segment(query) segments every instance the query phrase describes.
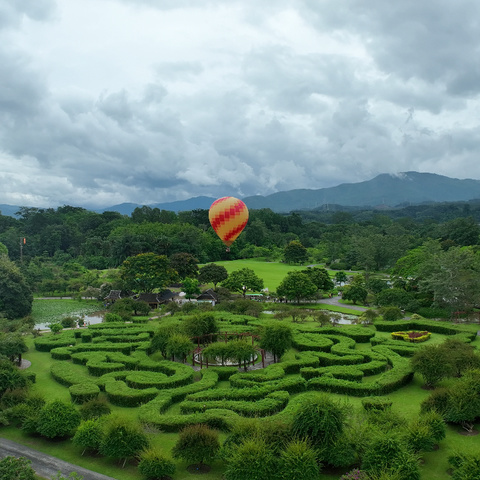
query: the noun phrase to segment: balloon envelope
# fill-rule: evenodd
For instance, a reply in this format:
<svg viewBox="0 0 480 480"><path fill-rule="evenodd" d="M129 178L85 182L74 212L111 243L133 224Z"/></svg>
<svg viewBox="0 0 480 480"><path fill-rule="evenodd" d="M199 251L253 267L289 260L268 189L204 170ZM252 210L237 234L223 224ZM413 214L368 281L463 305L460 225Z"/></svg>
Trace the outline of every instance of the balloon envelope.
<svg viewBox="0 0 480 480"><path fill-rule="evenodd" d="M243 201L233 197L224 197L215 201L211 206L209 212L209 219L212 226L216 233L228 248L240 234L248 222L248 210Z"/></svg>

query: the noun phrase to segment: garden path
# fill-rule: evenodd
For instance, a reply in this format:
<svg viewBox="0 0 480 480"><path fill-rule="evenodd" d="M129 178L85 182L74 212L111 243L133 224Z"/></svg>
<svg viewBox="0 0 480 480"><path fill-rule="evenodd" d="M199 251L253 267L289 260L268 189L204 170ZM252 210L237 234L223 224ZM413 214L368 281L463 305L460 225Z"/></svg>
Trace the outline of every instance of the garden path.
<svg viewBox="0 0 480 480"><path fill-rule="evenodd" d="M45 478L51 478L60 472L67 477L70 473L75 472L83 477L83 480L116 480L115 478L91 471L35 450L29 447L17 443L7 439L0 438L0 458L11 456L18 458L23 456L32 462L31 466L37 474Z"/></svg>

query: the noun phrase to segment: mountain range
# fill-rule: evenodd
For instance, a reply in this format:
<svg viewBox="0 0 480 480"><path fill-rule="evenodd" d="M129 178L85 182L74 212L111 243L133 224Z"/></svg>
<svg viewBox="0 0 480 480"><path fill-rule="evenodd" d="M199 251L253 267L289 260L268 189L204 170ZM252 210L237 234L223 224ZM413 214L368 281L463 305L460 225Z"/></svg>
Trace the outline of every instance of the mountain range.
<svg viewBox="0 0 480 480"><path fill-rule="evenodd" d="M275 212L286 213L296 210L315 210L331 204L346 206L377 208L391 208L430 203L466 201L480 199L480 180L452 178L436 174L410 171L394 174L381 174L370 180L356 183L346 183L332 187L317 189L297 189L279 192L265 196L258 195L247 197L242 199L249 209L257 209L268 208ZM198 196L186 200L163 203L150 204L148 207L177 212L199 209L209 209L215 198L203 196ZM115 211L128 216L138 207L143 205L134 203L123 203L95 210L100 213L104 211ZM20 207L9 205L0 205L0 210L3 215L14 216Z"/></svg>

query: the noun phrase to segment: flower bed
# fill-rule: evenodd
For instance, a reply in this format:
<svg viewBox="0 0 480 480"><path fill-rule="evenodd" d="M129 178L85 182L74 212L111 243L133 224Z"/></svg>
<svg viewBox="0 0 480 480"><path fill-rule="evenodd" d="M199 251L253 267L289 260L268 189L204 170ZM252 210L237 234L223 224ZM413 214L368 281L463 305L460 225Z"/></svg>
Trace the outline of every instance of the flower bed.
<svg viewBox="0 0 480 480"><path fill-rule="evenodd" d="M401 340L408 341L413 343L417 343L424 342L430 338L431 333L427 331L408 331L406 332L401 331L397 332L391 332L392 339L397 340Z"/></svg>

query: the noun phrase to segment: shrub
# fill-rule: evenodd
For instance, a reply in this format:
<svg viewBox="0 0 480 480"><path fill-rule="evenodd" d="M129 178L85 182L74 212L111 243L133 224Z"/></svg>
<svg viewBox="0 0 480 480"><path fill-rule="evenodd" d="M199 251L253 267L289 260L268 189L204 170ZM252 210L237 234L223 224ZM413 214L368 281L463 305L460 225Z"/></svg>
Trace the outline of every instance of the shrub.
<svg viewBox="0 0 480 480"><path fill-rule="evenodd" d="M77 321L75 317L68 316L63 318L62 317L61 324L64 329L65 328L75 328Z"/></svg>
<svg viewBox="0 0 480 480"><path fill-rule="evenodd" d="M279 470L281 480L314 480L318 479L320 470L317 460L315 450L310 447L306 440L292 440L281 453L280 458L280 466Z"/></svg>
<svg viewBox="0 0 480 480"><path fill-rule="evenodd" d="M140 460L138 466L140 473L148 479L160 479L166 476L174 475L176 467L174 462L157 449L153 448L148 449L143 451L140 455Z"/></svg>
<svg viewBox="0 0 480 480"><path fill-rule="evenodd" d="M301 437L309 437L315 446L322 447L333 444L342 432L346 415L345 408L325 395L317 395L307 397L303 400L294 416L292 426L293 433Z"/></svg>
<svg viewBox="0 0 480 480"><path fill-rule="evenodd" d="M110 323L111 322L122 322L123 320L122 316L118 314L110 312L106 312L104 316L104 322Z"/></svg>
<svg viewBox="0 0 480 480"><path fill-rule="evenodd" d="M480 457L463 453L459 453L453 455L449 457L448 462L453 468L452 476L452 480L475 480L480 478Z"/></svg>
<svg viewBox="0 0 480 480"><path fill-rule="evenodd" d="M205 425L199 424L186 427L179 433L179 437L171 452L175 458L182 458L188 462L197 463L204 463L213 459L217 454L220 448L220 445L217 431L213 430Z"/></svg>
<svg viewBox="0 0 480 480"><path fill-rule="evenodd" d="M8 456L0 460L0 478L3 480L35 480L36 478L35 472L31 466L31 461L23 457L17 458L12 456Z"/></svg>
<svg viewBox="0 0 480 480"><path fill-rule="evenodd" d="M276 473L278 470L278 461L273 451L265 440L256 438L244 441L227 460L227 465L224 476L226 480L276 480Z"/></svg>
<svg viewBox="0 0 480 480"><path fill-rule="evenodd" d="M81 422L72 440L73 443L78 446L83 447L82 456L86 450L98 451L103 438L103 425L98 419L92 419Z"/></svg>
<svg viewBox="0 0 480 480"><path fill-rule="evenodd" d="M40 411L37 423L37 430L39 434L48 438L66 437L70 435L80 422L80 415L73 405L66 403L57 400L46 404Z"/></svg>
<svg viewBox="0 0 480 480"><path fill-rule="evenodd" d="M139 424L129 419L115 415L111 415L105 422L104 435L100 445L99 452L104 456L116 459L124 459L124 466L128 459L137 455L143 450L149 447L149 440Z"/></svg>
<svg viewBox="0 0 480 480"><path fill-rule="evenodd" d="M383 317L384 321L395 321L400 319L404 316L403 315L401 311L400 308L396 307L381 307L380 311Z"/></svg>
<svg viewBox="0 0 480 480"><path fill-rule="evenodd" d="M102 397L103 398L96 398L89 400L82 404L79 408L79 412L83 420L92 420L100 417L106 415L110 414L111 410L109 405L106 399Z"/></svg>

